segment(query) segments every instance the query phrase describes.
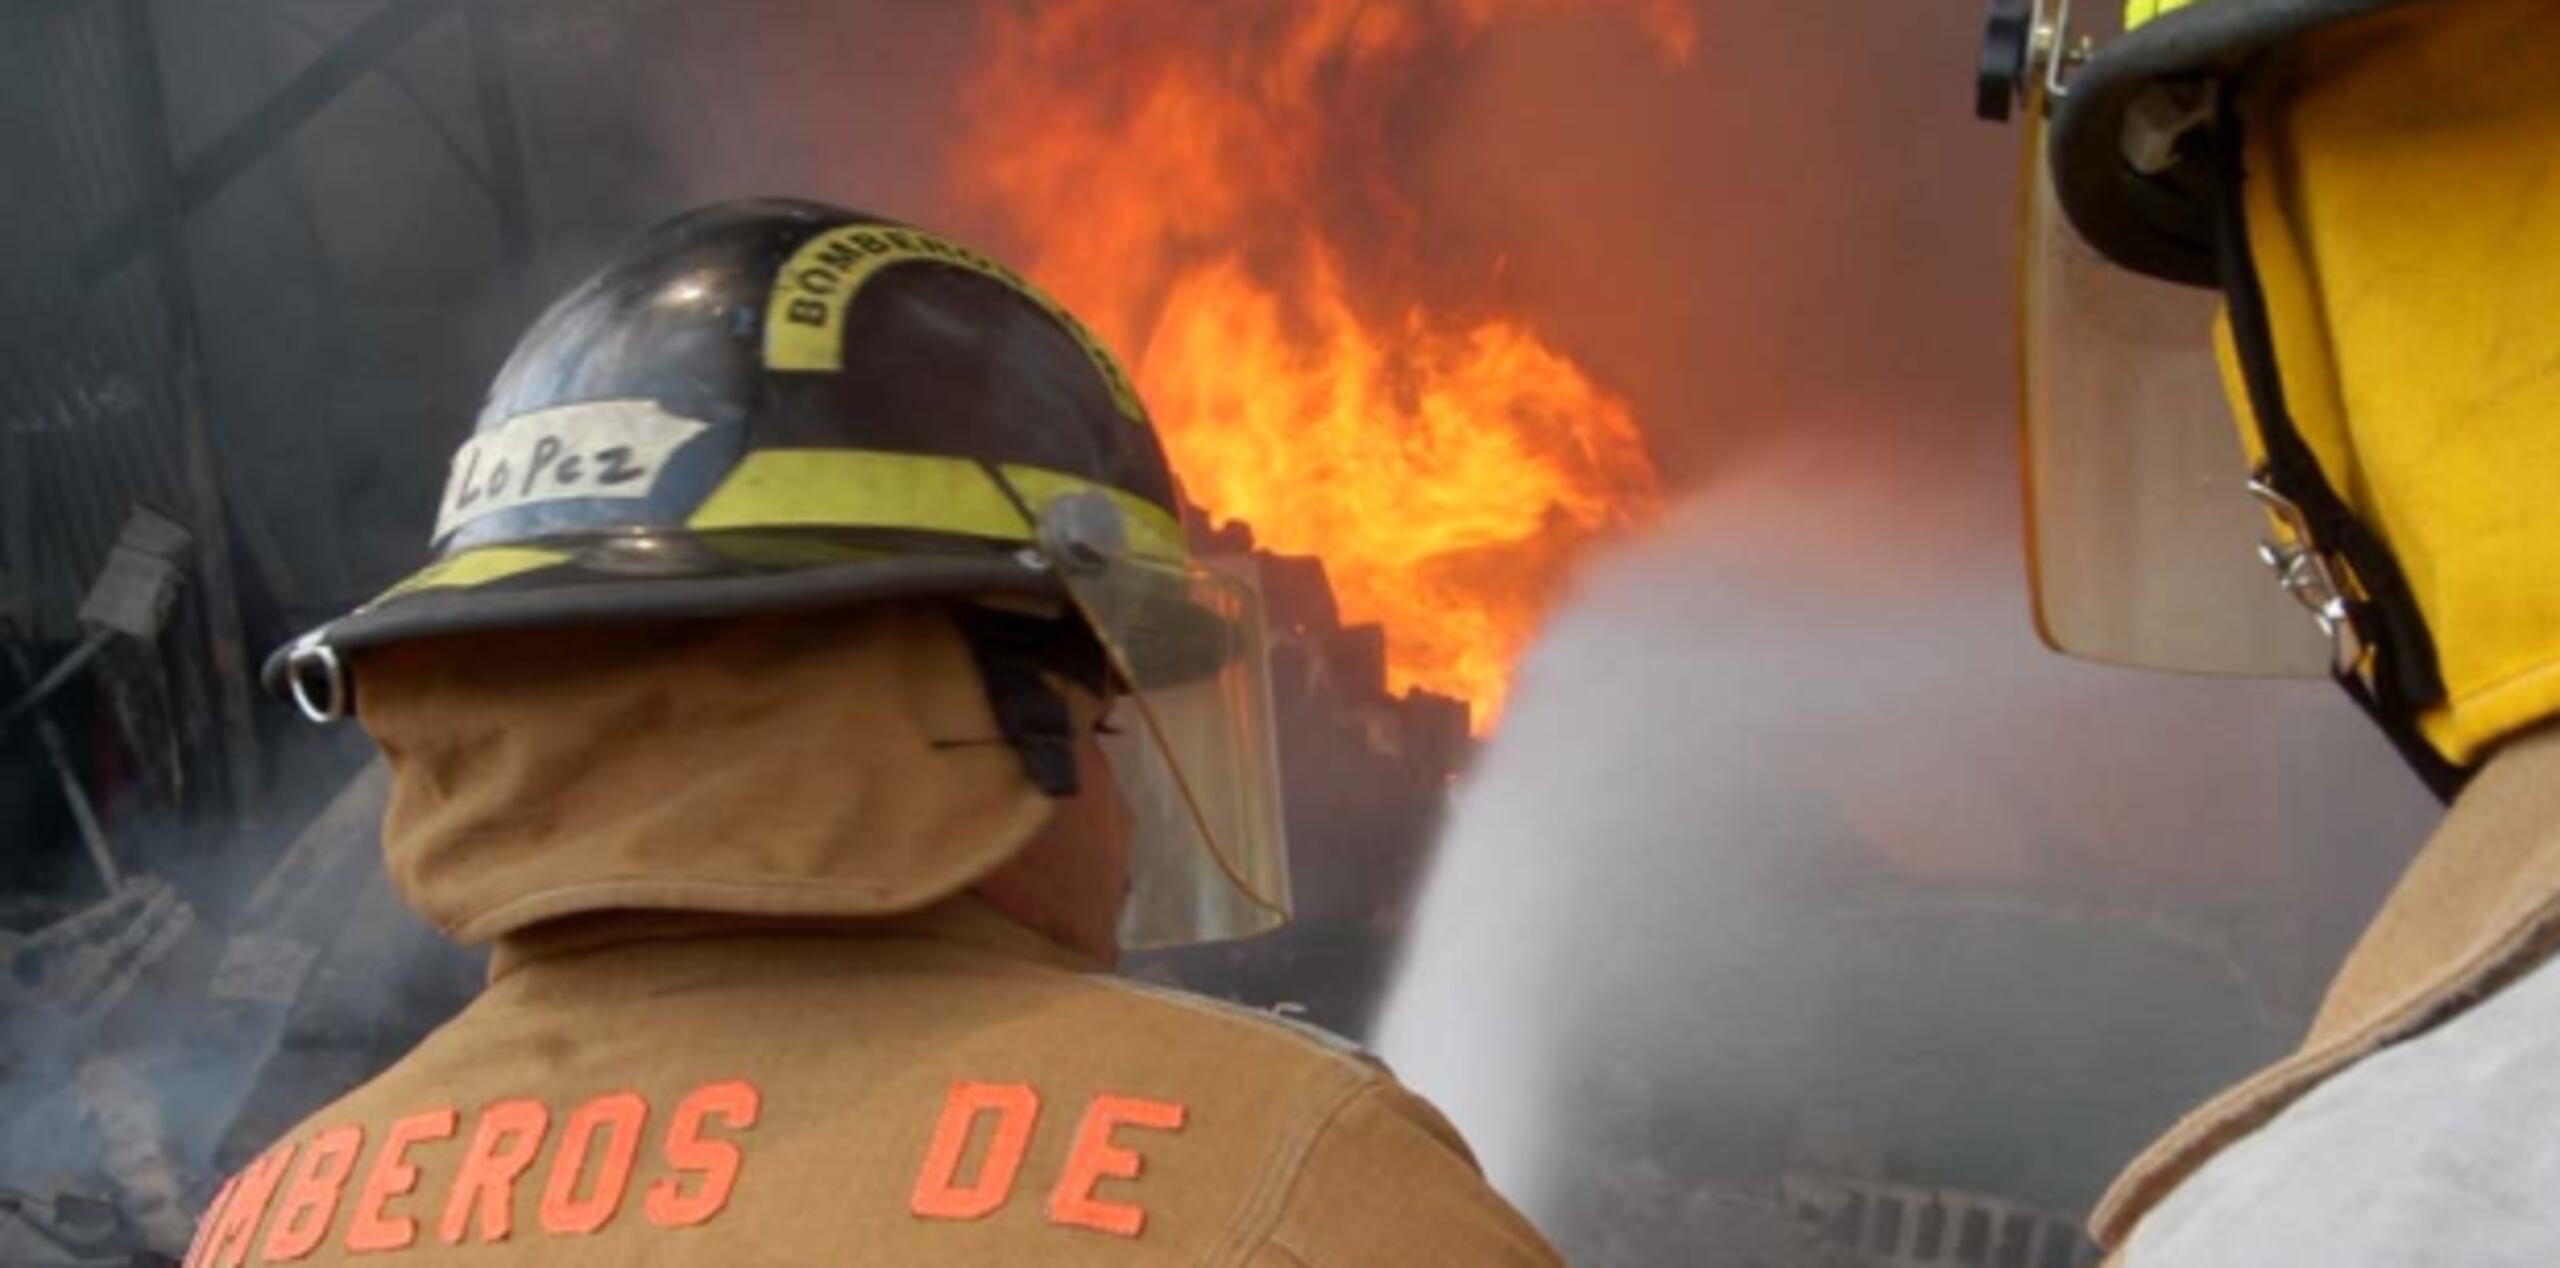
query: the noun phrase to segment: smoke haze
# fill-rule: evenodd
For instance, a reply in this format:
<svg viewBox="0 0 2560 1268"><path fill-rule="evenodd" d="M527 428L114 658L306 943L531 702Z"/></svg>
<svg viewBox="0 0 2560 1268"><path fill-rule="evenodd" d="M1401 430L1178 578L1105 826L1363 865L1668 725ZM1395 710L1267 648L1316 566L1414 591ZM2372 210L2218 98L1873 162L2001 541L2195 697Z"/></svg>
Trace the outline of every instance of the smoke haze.
<svg viewBox="0 0 2560 1268"><path fill-rule="evenodd" d="M1456 795L1381 1038L1401 1074L1453 1114L1494 1176L1584 1264L1654 1263L1737 1238L1701 1192L1758 1191L1813 1138L1865 1137L1891 1174L2075 1210L2176 1111L2291 1042L2328 971L2434 815L2423 794L2331 687L2173 679L2069 663L2035 644L2022 585L2011 399L2016 136L1968 117L1978 5L1837 0L1453 0L1417 6L1430 39L1382 78L1303 77L1329 127L1308 207L1248 208L1215 227L1265 259L1314 225L1331 239L1369 322L1426 302L1456 325L1508 314L1639 428L1671 509L1581 573L1519 671L1509 712ZM530 264L510 265L490 200L465 171L480 123L459 26L437 24L332 106L193 221L209 375L262 643L345 608L417 564L442 469L505 349L532 311L648 224L713 198L785 193L911 218L1017 257L1064 250L987 192L985 166L1042 141L1036 122L990 133L969 90L1008 31L1048 10L1030 3L572 2L503 7L526 155ZM311 1L159 10L182 158L241 116L359 16ZM1199 64L1230 88L1256 75L1246 6L1130 0L1112 37L1142 41L1148 66ZM93 191L10 218L12 279L79 246L77 227L123 205ZM1251 129L1224 142L1255 159L1275 136ZM1097 103L1114 84L1108 46L1092 67ZM1062 178L1059 216L1091 213ZM1143 312L1103 317L1140 339ZM248 1058L205 1081L247 1082Z"/></svg>
<svg viewBox="0 0 2560 1268"><path fill-rule="evenodd" d="M2290 1043L2326 970L2432 812L2386 748L2326 686L2173 679L2071 664L2035 645L1990 473L1914 483L1910 464L1779 445L1676 511L1658 537L1599 563L1524 667L1515 713L1461 791L1380 1038L1388 1058L1467 1129L1495 1178L1568 1242L1594 1225L1631 1167L1660 1166L1676 1182L1741 1184L1776 1172L1804 1118L1827 1105L1883 1103L1874 1126L1903 1179L2008 1192L2069 1210L2188 1103ZM1683 1244L1667 1224L1649 1231L1655 1253Z"/></svg>
<svg viewBox="0 0 2560 1268"><path fill-rule="evenodd" d="M1562 343L1629 396L1682 500L1656 533L1593 564L1522 667L1512 711L1460 791L1380 1035L1387 1057L1466 1129L1493 1176L1582 1263L1647 1263L1748 1240L1707 1191L1769 1197L1783 1167L1839 1163L1840 1136L1876 1178L1994 1193L2063 1213L2083 1211L2115 1169L2191 1104L2292 1045L2329 971L2435 815L2431 802L2334 687L2155 676L2063 660L2033 637L2020 557L2011 347L2016 134L1972 122L1964 96L1978 17L1971 6L1708 3L1693 66L1663 67L1632 37L1582 13L1547 13L1496 27L1432 172L1447 207L1509 231L1514 285Z"/></svg>

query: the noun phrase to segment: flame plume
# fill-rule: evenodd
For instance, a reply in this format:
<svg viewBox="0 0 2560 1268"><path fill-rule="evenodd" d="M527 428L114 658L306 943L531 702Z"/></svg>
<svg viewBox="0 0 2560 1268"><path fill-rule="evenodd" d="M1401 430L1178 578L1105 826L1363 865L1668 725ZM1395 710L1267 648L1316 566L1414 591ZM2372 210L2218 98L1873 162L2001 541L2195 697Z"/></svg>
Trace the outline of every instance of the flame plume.
<svg viewBox="0 0 2560 1268"><path fill-rule="evenodd" d="M1422 688L1472 702L1480 730L1499 714L1512 666L1582 550L1657 513L1660 487L1632 411L1514 313L1433 302L1422 275L1445 276L1450 255L1400 182L1399 133L1425 105L1436 64L1506 12L1562 0L1065 0L990 16L983 59L966 86L967 130L958 155L962 194L997 209L1026 243L1030 273L1128 356L1189 498L1218 517L1246 521L1266 547L1323 559L1346 617L1386 628L1391 689ZM1666 56L1685 60L1696 38L1683 0L1611 0L1639 20ZM1497 255L1474 273L1499 273Z"/></svg>

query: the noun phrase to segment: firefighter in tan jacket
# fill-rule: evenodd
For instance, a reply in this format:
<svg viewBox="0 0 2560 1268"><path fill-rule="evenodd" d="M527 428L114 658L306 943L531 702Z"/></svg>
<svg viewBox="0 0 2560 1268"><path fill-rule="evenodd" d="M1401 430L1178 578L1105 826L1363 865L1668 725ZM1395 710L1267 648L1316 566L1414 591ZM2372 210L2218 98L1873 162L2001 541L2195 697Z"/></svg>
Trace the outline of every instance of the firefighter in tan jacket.
<svg viewBox="0 0 2560 1268"><path fill-rule="evenodd" d="M278 654L269 678L316 717L359 716L395 774L383 838L390 873L411 901L455 938L495 943L489 990L400 1064L282 1139L222 1188L201 1221L189 1264L686 1264L1543 1265L1555 1256L1483 1180L1451 1127L1369 1058L1312 1030L1108 976L1119 947L1252 934L1284 918L1288 894L1252 587L1186 552L1170 476L1138 400L1104 350L1066 313L1002 265L930 233L829 207L768 201L710 207L656 229L551 309L517 348L452 469L426 570Z"/></svg>
<svg viewBox="0 0 2560 1268"><path fill-rule="evenodd" d="M1979 105L1993 116L2027 106L2032 178L2025 301L2028 463L2039 625L2062 649L2118 662L2262 673L2314 654L2452 808L2337 976L2301 1050L2194 1111L2128 1169L2095 1213L2095 1232L2131 1268L2363 1264L2546 1265L2560 1242L2560 728L2560 203L2560 4L2527 0L2133 0L2122 36L2091 47L2043 18L2044 5L1995 4ZM2326 637L2301 643L2268 597L2233 591L2244 475L2268 537L2261 556Z"/></svg>

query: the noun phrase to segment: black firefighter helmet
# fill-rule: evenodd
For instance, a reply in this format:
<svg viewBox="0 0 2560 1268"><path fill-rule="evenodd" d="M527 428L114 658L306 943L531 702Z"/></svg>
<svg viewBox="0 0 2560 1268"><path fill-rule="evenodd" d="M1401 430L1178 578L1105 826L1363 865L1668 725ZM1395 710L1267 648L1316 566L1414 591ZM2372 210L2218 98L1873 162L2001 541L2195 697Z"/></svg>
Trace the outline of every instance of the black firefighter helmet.
<svg viewBox="0 0 2560 1268"><path fill-rule="evenodd" d="M543 314L510 355L447 475L426 566L351 613L309 632L269 660L267 680L329 713L343 655L419 637L589 622L716 616L824 607L876 597L1011 592L1064 597L1057 572L1028 550L1046 505L1071 494L1099 494L1115 508L1131 548L1177 560L1184 553L1177 500L1165 455L1127 378L1093 335L1015 272L966 246L887 219L810 202L761 199L716 205L669 220L630 245Z"/></svg>
<svg viewBox="0 0 2560 1268"><path fill-rule="evenodd" d="M1190 558L1171 469L1132 384L1095 336L1022 276L977 251L911 225L814 202L753 199L695 210L654 228L547 310L511 353L447 475L426 566L356 610L303 635L268 660L266 682L322 721L349 710L351 653L407 640L512 629L813 610L885 598L952 598L1003 730L1044 792L1072 795L1078 778L1067 709L1045 680L1064 675L1134 704L1110 766L1138 821L1125 935L1142 946L1259 932L1286 918L1287 878L1259 601L1249 577ZM993 595L1047 602L1054 617L978 602Z"/></svg>

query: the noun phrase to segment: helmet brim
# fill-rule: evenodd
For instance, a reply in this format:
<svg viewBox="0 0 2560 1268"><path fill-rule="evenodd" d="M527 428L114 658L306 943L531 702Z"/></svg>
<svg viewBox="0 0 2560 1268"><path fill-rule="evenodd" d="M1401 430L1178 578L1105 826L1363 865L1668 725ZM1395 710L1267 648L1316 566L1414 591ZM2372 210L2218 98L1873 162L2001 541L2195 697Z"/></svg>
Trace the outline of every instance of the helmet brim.
<svg viewBox="0 0 2560 1268"><path fill-rule="evenodd" d="M288 697L292 659L297 650L319 642L341 657L396 643L469 634L641 621L677 621L814 611L885 599L1007 594L1064 601L1067 592L1044 562L1021 551L989 550L979 554L892 555L855 562L754 570L684 572L646 577L604 568L573 555L484 584L428 585L392 593L293 641L266 658L260 677L267 691Z"/></svg>

